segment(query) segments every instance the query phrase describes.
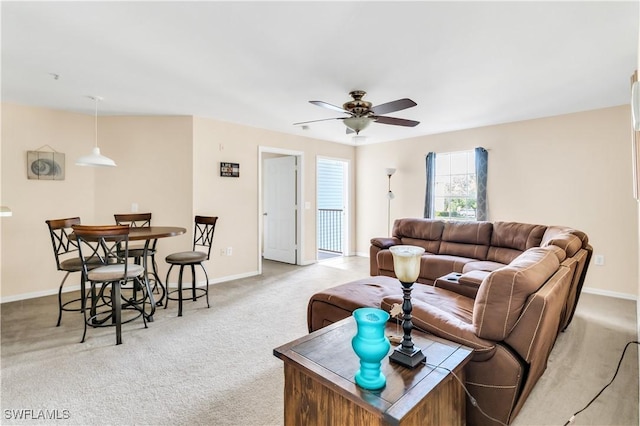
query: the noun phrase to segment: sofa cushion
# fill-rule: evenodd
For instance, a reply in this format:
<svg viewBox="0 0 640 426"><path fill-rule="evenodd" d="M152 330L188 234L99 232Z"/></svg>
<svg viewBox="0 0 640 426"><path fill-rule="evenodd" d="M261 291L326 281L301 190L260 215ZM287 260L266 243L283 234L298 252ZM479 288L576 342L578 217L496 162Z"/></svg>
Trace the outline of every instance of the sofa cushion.
<svg viewBox="0 0 640 426"><path fill-rule="evenodd" d="M505 264L493 261L476 261L470 262L465 264L462 272L465 273L473 271L482 271L491 272L502 267L506 266Z"/></svg>
<svg viewBox="0 0 640 426"><path fill-rule="evenodd" d="M425 253L437 253L437 251L439 244L433 241L417 239L408 237L402 237L399 244L406 245L422 247L425 251Z"/></svg>
<svg viewBox="0 0 640 426"><path fill-rule="evenodd" d="M389 248L384 250L380 250L376 255L376 259L379 271L392 271L395 277L395 274L393 256ZM425 258L433 256L433 253L426 253L422 255L421 263L421 268L419 276L423 278L425 277L429 278L431 274L428 273L430 266L426 265L422 262ZM445 267L449 267L451 263L447 263ZM438 271L442 270L442 268L439 268ZM436 278L440 276L439 274Z"/></svg>
<svg viewBox="0 0 640 426"><path fill-rule="evenodd" d="M495 222L493 225L493 231L491 237L491 246L488 251L487 260L508 264L519 255L526 250L530 248L540 246L546 227L541 225L512 222Z"/></svg>
<svg viewBox="0 0 640 426"><path fill-rule="evenodd" d="M550 246L545 246L554 253L558 259L559 262L562 263L567 259L567 254L564 249L563 249L556 245L548 245Z"/></svg>
<svg viewBox="0 0 640 426"><path fill-rule="evenodd" d="M426 252L437 253L439 246L444 226L444 222L439 220L416 218L402 218L394 221L394 225L392 233L394 237L400 238L402 244L411 245L417 245L424 248Z"/></svg>
<svg viewBox="0 0 640 426"><path fill-rule="evenodd" d="M545 232L542 239L540 246L548 245L549 241L563 234L570 234L576 236L581 242L581 248L588 248L588 239L587 235L583 232L569 227L563 226L549 226Z"/></svg>
<svg viewBox="0 0 640 426"><path fill-rule="evenodd" d="M478 336L485 339L501 341L508 335L515 324L529 295L538 290L559 267L560 263L554 249L550 248L535 247L524 252L508 265L490 273L481 284L476 297L473 315L473 322Z"/></svg>
<svg viewBox="0 0 640 426"><path fill-rule="evenodd" d="M449 255L423 255L421 258L421 264L420 277L425 278L429 281L433 281L438 278L446 275L451 272L462 272L465 265L466 264L475 260L475 259Z"/></svg>
<svg viewBox="0 0 640 426"><path fill-rule="evenodd" d="M384 296L395 294L402 294L402 287L397 279L384 276L376 276L362 279L326 289L313 295L308 303L307 320L309 331L313 331L350 316L353 310L362 307L380 307L380 303ZM414 287L423 287L421 284Z"/></svg>
<svg viewBox="0 0 640 426"><path fill-rule="evenodd" d="M490 222L447 222L444 226L444 228L438 254L459 256L481 260L485 260L491 239L492 225Z"/></svg>
<svg viewBox="0 0 640 426"><path fill-rule="evenodd" d="M561 248L565 252L567 257L573 257L582 247L582 242L577 236L570 233L560 233L562 234L555 235L544 242L542 246L555 246Z"/></svg>
<svg viewBox="0 0 640 426"><path fill-rule="evenodd" d="M451 341L474 348L474 360L481 361L488 359L495 351L496 346L494 342L482 339L475 335L472 320L473 299L462 296L444 289L429 287L412 297L412 322L415 327ZM381 306L383 310L389 311L394 304L402 304L403 300L402 295L389 295L382 299Z"/></svg>

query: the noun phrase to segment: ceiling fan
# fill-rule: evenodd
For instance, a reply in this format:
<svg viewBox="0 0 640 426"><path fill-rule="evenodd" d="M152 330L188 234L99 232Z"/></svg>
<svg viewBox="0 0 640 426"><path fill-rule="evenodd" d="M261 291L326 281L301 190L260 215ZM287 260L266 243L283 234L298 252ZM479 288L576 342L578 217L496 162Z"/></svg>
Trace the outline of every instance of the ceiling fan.
<svg viewBox="0 0 640 426"><path fill-rule="evenodd" d="M367 92L360 90L354 90L348 94L354 99L345 103L341 107L322 101L308 101L315 105L350 115L348 116L316 120L294 123L294 125L302 125L315 122L334 120L342 120L347 128L347 134L354 133L358 134L372 122L383 124L413 127L420 123L417 121L385 116L383 114L394 112L409 108L417 105L415 102L407 98L400 99L375 106L370 102L362 100Z"/></svg>

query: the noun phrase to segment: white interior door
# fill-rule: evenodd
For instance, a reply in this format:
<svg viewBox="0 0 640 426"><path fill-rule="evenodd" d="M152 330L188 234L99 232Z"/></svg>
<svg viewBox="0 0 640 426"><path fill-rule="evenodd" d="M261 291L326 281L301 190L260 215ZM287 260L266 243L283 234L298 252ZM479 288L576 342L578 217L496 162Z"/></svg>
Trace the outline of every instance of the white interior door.
<svg viewBox="0 0 640 426"><path fill-rule="evenodd" d="M264 159L263 187L264 225L264 248L263 255L264 259L273 260L287 263L296 264L296 216L297 211L296 192L296 156L291 156Z"/></svg>

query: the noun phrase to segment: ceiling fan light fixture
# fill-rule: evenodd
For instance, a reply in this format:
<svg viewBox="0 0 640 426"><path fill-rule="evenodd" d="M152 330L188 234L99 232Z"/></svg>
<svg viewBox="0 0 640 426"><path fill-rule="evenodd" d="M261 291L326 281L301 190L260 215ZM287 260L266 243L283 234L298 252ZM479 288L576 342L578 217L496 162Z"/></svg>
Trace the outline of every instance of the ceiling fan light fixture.
<svg viewBox="0 0 640 426"><path fill-rule="evenodd" d="M345 103L341 107L322 101L308 101L313 105L347 114L349 117L338 117L307 121L294 123L294 125L304 125L315 122L334 120L342 120L347 128L347 135L355 132L357 136L360 131L366 128L373 121L381 124L410 127L414 127L420 123L418 121L382 115L388 113L402 110L416 106L415 102L407 98L400 99L375 106L370 102L361 99L367 94L362 90L354 90L349 93L353 100Z"/></svg>
<svg viewBox="0 0 640 426"><path fill-rule="evenodd" d="M354 116L354 117L345 118L343 121L346 126L356 132L356 135L362 130L369 126L369 125L373 119L366 117L358 117Z"/></svg>

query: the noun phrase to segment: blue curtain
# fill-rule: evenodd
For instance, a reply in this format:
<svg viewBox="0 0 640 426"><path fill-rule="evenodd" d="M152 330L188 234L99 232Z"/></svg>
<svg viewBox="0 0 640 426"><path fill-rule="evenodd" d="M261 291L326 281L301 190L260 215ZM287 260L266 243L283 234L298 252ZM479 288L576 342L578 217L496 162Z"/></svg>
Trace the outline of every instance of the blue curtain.
<svg viewBox="0 0 640 426"><path fill-rule="evenodd" d="M436 155L434 152L430 152L426 157L426 190L425 197L424 218L434 218L434 204L435 182L435 161Z"/></svg>
<svg viewBox="0 0 640 426"><path fill-rule="evenodd" d="M488 161L488 154L487 150L481 147L477 147L475 150L475 162L477 186L477 208L476 213L478 221L484 221L488 219L487 210L487 183Z"/></svg>

